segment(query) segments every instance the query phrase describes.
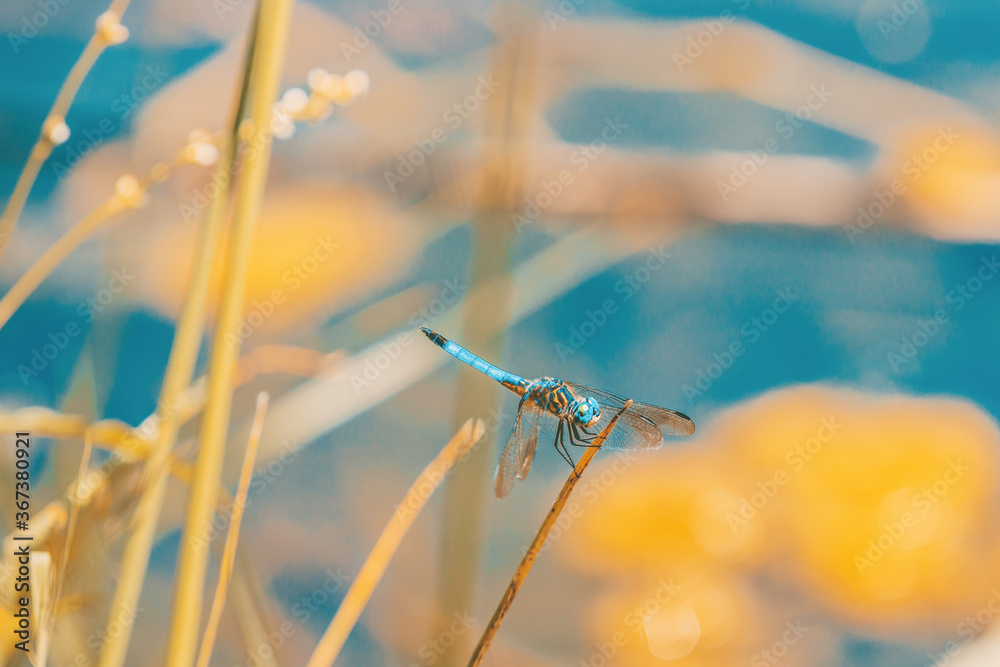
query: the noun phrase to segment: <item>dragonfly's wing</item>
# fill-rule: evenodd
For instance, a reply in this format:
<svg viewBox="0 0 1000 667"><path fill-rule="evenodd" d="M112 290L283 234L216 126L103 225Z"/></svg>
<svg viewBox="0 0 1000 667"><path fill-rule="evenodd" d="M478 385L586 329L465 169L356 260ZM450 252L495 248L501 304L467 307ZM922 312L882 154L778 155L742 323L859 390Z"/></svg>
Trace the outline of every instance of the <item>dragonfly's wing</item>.
<svg viewBox="0 0 1000 667"><path fill-rule="evenodd" d="M495 474L495 491L497 498L502 499L510 493L516 479L524 479L530 470L536 450L541 423L544 413L539 405L526 397L521 401L514 427L501 455Z"/></svg>
<svg viewBox="0 0 1000 667"><path fill-rule="evenodd" d="M621 450L658 448L662 445L664 433L670 436L687 436L695 432L695 424L691 419L682 413L656 406L634 401L629 408L622 416L604 445L605 448ZM566 384L577 397L586 397L591 396L597 400L601 408L601 417L596 425L590 427L590 431L601 431L628 400L616 394L585 385L567 382Z"/></svg>
<svg viewBox="0 0 1000 667"><path fill-rule="evenodd" d="M521 433L522 442L516 476L519 481L527 477L534 459L539 438L541 423L545 414L537 405L534 409L529 409L525 411Z"/></svg>

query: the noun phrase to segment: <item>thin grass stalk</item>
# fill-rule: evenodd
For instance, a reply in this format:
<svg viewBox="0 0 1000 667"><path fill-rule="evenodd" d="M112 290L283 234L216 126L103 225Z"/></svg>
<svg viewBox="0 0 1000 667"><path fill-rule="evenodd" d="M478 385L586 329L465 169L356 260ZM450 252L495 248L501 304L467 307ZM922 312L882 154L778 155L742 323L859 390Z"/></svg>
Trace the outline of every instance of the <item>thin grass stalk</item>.
<svg viewBox="0 0 1000 667"><path fill-rule="evenodd" d="M123 186L120 180L114 194L70 229L51 246L43 254L15 283L0 301L0 329L6 324L15 312L64 259L97 231L113 220L116 215L126 209L140 206L145 193L152 184L166 179L178 166L190 162L188 147L178 153L170 162L154 165L150 173L140 180L129 180Z"/></svg>
<svg viewBox="0 0 1000 667"><path fill-rule="evenodd" d="M519 0L498 5L498 39L488 65L503 84L492 96L485 109L484 166L473 227L474 244L469 288L474 290L511 272L510 252L516 232L509 215L520 201L524 169L524 137L529 134L532 115L532 83L537 9L533 0ZM480 557L485 497L481 490L488 485L492 467L492 445L481 448L445 488L445 516L441 570L450 574L442 578L437 619L448 619L452 610L469 608ZM511 310L511 291L503 281L492 302L470 302L463 312L461 332L467 344L475 345L486 358L498 358ZM498 385L485 386L472 368L461 368L459 372L456 414L459 420L469 415L487 414L498 406L501 389ZM442 656L443 667L456 664L458 659L453 648ZM441 625L435 628L437 634L447 629Z"/></svg>
<svg viewBox="0 0 1000 667"><path fill-rule="evenodd" d="M217 585L206 628L195 667L208 667L214 645L216 635L226 601L228 586L233 570L239 533L252 475L268 400L268 394L262 391L258 396L256 409L244 459L222 556L220 560L220 568Z"/></svg>
<svg viewBox="0 0 1000 667"><path fill-rule="evenodd" d="M51 583L51 588L46 585L43 590L36 590L36 598L41 599L51 592L48 602L39 606L40 613L44 614L39 623L41 630L37 644L38 649L33 662L39 667L44 667L47 661L48 651L58 617L62 588L68 570L71 547L79 514L80 505L78 490L71 495L70 509L61 557L55 565L49 557L47 561L51 577L45 577L46 584ZM89 466L92 450L92 438L85 434L83 451L74 484L74 489L79 489ZM45 557L50 555L46 552L42 552Z"/></svg>
<svg viewBox="0 0 1000 667"><path fill-rule="evenodd" d="M545 541L568 500L570 495L586 469L616 425L619 418L632 405L632 400L628 400L595 439L593 445L588 447L565 482L556 500L540 527L513 576L490 621L487 625L468 663L468 667L477 667L482 661L507 612L524 582L543 546Z"/></svg>
<svg viewBox="0 0 1000 667"><path fill-rule="evenodd" d="M28 161L20 174L14 190L0 218L0 258L1 258L43 164L57 144L50 139L49 129L53 123L63 121L81 84L104 49L111 45L104 37L100 30L96 30L84 50L67 75L43 124L41 133L30 153ZM129 5L130 0L114 0L108 9L120 19Z"/></svg>
<svg viewBox="0 0 1000 667"><path fill-rule="evenodd" d="M233 580L230 588L231 606L237 621L247 654L256 656L258 667L278 667L277 655L275 651L261 651L263 638L273 636L273 632L281 632L270 609L267 593L264 589L245 552L237 550Z"/></svg>
<svg viewBox="0 0 1000 667"><path fill-rule="evenodd" d="M137 506L134 524L135 528L124 549L120 576L109 611L109 627L112 619L133 617L129 610L136 608L143 585L167 487L169 455L174 445L179 427L179 415L175 407L191 382L204 329L212 266L219 247L230 199L230 188L220 187L212 198L200 230L194 266L169 358L157 408L158 433L147 463L145 488ZM239 142L238 133L247 98L248 72L253 55L257 22L255 17L254 31L248 41L244 69L230 119L230 134L224 145L213 178L225 176L235 163ZM123 667L131 636L132 624L128 622L121 631L114 634L108 633L98 667Z"/></svg>
<svg viewBox="0 0 1000 667"><path fill-rule="evenodd" d="M38 606L39 612L45 615L38 620L41 630L36 644L38 648L33 660L36 667L42 667L46 664L50 640L54 635L54 631L57 620L63 584L65 580L69 564L69 556L78 518L80 505L78 491L71 495L70 509L62 552L58 563L52 564L51 558L47 559L52 582L51 589L46 585L44 590L36 591L35 597L42 601L51 590L51 596L47 602ZM73 488L78 490L88 469L92 451L92 439L86 434L84 448ZM48 552L41 552L48 558ZM45 548L38 544L38 549Z"/></svg>
<svg viewBox="0 0 1000 667"><path fill-rule="evenodd" d="M305 667L331 667L356 623L404 536L430 497L454 466L485 433L485 426L482 421L469 419L449 442L426 467L410 487L394 515L383 530L347 592L335 615Z"/></svg>
<svg viewBox="0 0 1000 667"><path fill-rule="evenodd" d="M91 437L94 445L98 448L116 453L130 460L149 458L156 444L155 440L148 439L141 434L142 426L136 429L116 419L107 419L91 422L81 415L63 412L45 407L35 406L0 413L0 434L12 434L18 431L28 430L41 437L64 439ZM253 350L238 361L235 383L242 386L265 374L286 374L296 377L311 377L327 365L337 363L345 358L345 353L338 351L326 354L306 348L282 345L263 345ZM173 406L180 424L188 422L201 412L206 401L206 376L201 376L187 387ZM183 462L170 460L172 474L176 475ZM159 419L160 412L154 412L148 419Z"/></svg>
<svg viewBox="0 0 1000 667"><path fill-rule="evenodd" d="M262 0L259 7L260 16L249 82L250 117L253 133L240 175L235 204L225 280L210 354L208 400L199 437L200 449L186 515L181 544L166 663L168 667L189 667L194 661L201 618L208 552L199 540L215 514L225 449L225 439L230 416L234 371L239 351L238 321L242 314L251 240L261 206L269 161L272 136L269 127L281 77L293 5L292 0Z"/></svg>
<svg viewBox="0 0 1000 667"><path fill-rule="evenodd" d="M38 632L32 644L29 644L28 658L34 667L45 667L52 635L47 624L43 621L55 614L55 602L53 596L53 564L51 555L48 551L40 550L32 550L28 555L30 567L30 572L28 578L28 589L31 593L29 600L29 616L38 623Z"/></svg>
<svg viewBox="0 0 1000 667"><path fill-rule="evenodd" d="M78 471L73 487L73 492L70 496L70 509L65 540L57 574L54 599L57 604L61 597L62 587L65 580L69 565L69 557L77 523L81 504L79 490L88 471L92 454L93 440L89 432L84 435L84 450L82 454ZM49 621L53 627L56 620L54 616Z"/></svg>
<svg viewBox="0 0 1000 667"><path fill-rule="evenodd" d="M118 195L114 195L100 205L69 230L53 244L47 248L40 258L20 277L0 301L0 329L4 326L16 311L57 265L108 219L129 207L126 201Z"/></svg>

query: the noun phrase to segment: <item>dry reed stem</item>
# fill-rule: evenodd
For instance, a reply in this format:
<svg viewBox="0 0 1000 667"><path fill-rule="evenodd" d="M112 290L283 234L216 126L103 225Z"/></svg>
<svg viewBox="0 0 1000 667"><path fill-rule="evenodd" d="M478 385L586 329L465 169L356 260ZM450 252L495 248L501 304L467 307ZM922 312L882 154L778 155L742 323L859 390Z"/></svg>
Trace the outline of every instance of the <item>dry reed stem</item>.
<svg viewBox="0 0 1000 667"><path fill-rule="evenodd" d="M613 429L621 415L630 407L633 401L629 399L595 439L593 445L588 447L565 482L557 498L538 531L512 578L491 619L484 631L467 666L475 667L480 664L501 623L533 565L548 535L582 475Z"/></svg>
<svg viewBox="0 0 1000 667"><path fill-rule="evenodd" d="M28 430L39 436L60 439L84 438L94 445L119 455L122 463L150 458L155 442L141 437L142 426L135 429L120 421L111 419L91 423L81 416L40 407L31 407L9 412L0 412L0 433L13 433L19 430ZM265 373L285 373L296 376L308 376L344 357L342 351L325 354L306 348L282 345L265 345L240 359L236 382L244 384ZM176 409L182 423L194 417L201 409L205 400L205 391L200 378L185 391ZM189 486L193 479L194 465L171 454L166 461L170 475ZM109 473L109 462L83 472L86 479L95 474L106 479ZM219 486L219 503L227 503L233 500L224 486ZM61 499L55 499L46 505L42 512L50 512L61 506ZM74 487L68 486L64 497L77 498ZM92 494L79 501L85 506L92 498Z"/></svg>
<svg viewBox="0 0 1000 667"><path fill-rule="evenodd" d="M497 40L489 55L488 68L505 84L484 103L482 171L472 228L474 236L469 283L472 290L510 274L515 230L508 218L521 203L526 160L525 137L530 136L533 104L534 58L538 11L534 0L517 0L494 5ZM435 614L435 636L445 630L446 610L469 608L476 576L480 566L486 497L480 490L489 483L494 464L490 457L491 446L483 447L445 489L445 514L440 569L449 575L441 578L437 605L444 613ZM469 302L462 314L460 333L466 344L473 344L484 358L499 358L513 302L509 281L502 281L490 302ZM456 415L487 414L499 405L501 388L495 384L482 383L475 370L466 366L459 370ZM458 662L453 648L442 656L443 667L450 667Z"/></svg>
<svg viewBox="0 0 1000 667"><path fill-rule="evenodd" d="M246 153L237 188L224 284L210 352L208 399L199 437L200 449L190 494L180 550L166 662L167 667L189 667L195 658L198 629L200 625L208 554L198 540L215 513L225 449L225 438L230 416L234 370L239 351L239 337L234 335L244 308L245 279L248 271L250 245L262 202L270 155L272 135L268 132L282 72L293 4L292 0L261 0L248 88L249 114L255 136L251 139L252 149Z"/></svg>
<svg viewBox="0 0 1000 667"><path fill-rule="evenodd" d="M44 615L37 620L41 629L39 639L36 643L38 650L32 661L35 665L42 667L46 664L50 637L54 636L54 630L59 612L62 588L68 568L70 549L74 536L80 506L79 497L75 493L72 497L64 544L60 560L55 565L48 559L49 570L54 583L50 588L46 585L43 591L36 591L35 597L42 601L49 590L53 593L48 601L38 606L39 613ZM83 481L88 468L92 450L92 439L85 434L85 444L74 486L78 489ZM34 548L39 549L46 548L39 542ZM48 557L48 551L43 553Z"/></svg>
<svg viewBox="0 0 1000 667"><path fill-rule="evenodd" d="M165 180L177 167L190 162L187 150L181 150L170 163L156 164L147 176L136 181L134 189L124 192L118 191L71 228L42 254L15 283L0 301L0 329L4 326L31 294L67 256L122 211L137 206L145 192L153 183Z"/></svg>
<svg viewBox="0 0 1000 667"><path fill-rule="evenodd" d="M262 391L258 396L254 418L248 442L231 516L230 523L221 559L217 585L208 621L195 667L208 667L222 613L226 602L227 590L232 573L242 518L246 503L268 400L268 394Z"/></svg>
<svg viewBox="0 0 1000 667"><path fill-rule="evenodd" d="M313 349L290 345L271 344L260 346L238 360L234 382L236 386L247 384L259 376L266 374L282 373L298 377L311 377L326 368L346 358L344 351L336 351L326 354ZM180 422L185 423L202 411L207 398L207 376L203 375L195 380L179 398L175 408Z"/></svg>
<svg viewBox="0 0 1000 667"><path fill-rule="evenodd" d="M273 632L280 632L279 624L271 613L270 600L256 573L252 568L245 550L237 551L233 581L230 592L232 610L238 624L244 647L257 657L258 667L278 667L277 652L261 650L261 638L273 636Z"/></svg>
<svg viewBox="0 0 1000 667"><path fill-rule="evenodd" d="M219 246L229 201L229 188L219 188L211 199L204 221L199 231L199 241L183 308L179 318L156 411L152 417L158 421L155 440L150 446L145 488L137 506L133 532L124 549L120 576L109 611L109 619L127 618L128 610L136 608L143 585L166 491L168 473L177 471L176 462L169 456L175 442L180 423L176 405L191 382L204 329L212 263ZM246 47L244 70L231 111L229 136L225 141L214 174L216 178L230 168L237 154L239 124L244 111L248 81L247 74L255 47L255 39L252 35ZM100 660L99 667L123 667L133 626L130 622L124 629L113 636L109 633ZM257 19L255 15L254 30L256 34Z"/></svg>
<svg viewBox="0 0 1000 667"><path fill-rule="evenodd" d="M78 471L73 487L73 492L70 496L70 509L63 551L58 567L54 598L57 602L61 599L62 587L68 570L70 549L75 535L75 529L78 519L81 503L79 495L79 490L88 471L93 447L93 440L88 431L84 433L84 450L82 454ZM54 616L49 623L55 624Z"/></svg>
<svg viewBox="0 0 1000 667"><path fill-rule="evenodd" d="M365 561L327 629L324 633L308 662L306 667L328 667L332 666L387 567L389 562L407 531L432 494L453 467L485 433L485 424L480 420L469 419L412 484L392 519L388 522ZM430 491L425 490L429 483Z"/></svg>
<svg viewBox="0 0 1000 667"><path fill-rule="evenodd" d="M20 174L14 190L0 219L0 259L14 230L20 215L42 166L56 144L51 141L47 129L52 122L57 119L61 122L66 116L70 106L82 82L104 49L111 45L102 35L100 30L95 29L95 33L88 42L83 52L74 64L62 85L52 106L43 123L39 137L32 149L28 161ZM114 0L109 8L120 20L129 4L130 0Z"/></svg>
<svg viewBox="0 0 1000 667"><path fill-rule="evenodd" d="M28 589L31 593L29 600L29 614L38 624L39 631L28 651L27 655L33 667L45 667L52 635L47 624L41 619L47 619L55 615L55 605L53 595L54 566L51 555L48 551L33 549L29 552L30 572L28 578Z"/></svg>
<svg viewBox="0 0 1000 667"><path fill-rule="evenodd" d="M21 305L62 260L85 240L107 220L128 207L122 199L116 195L109 198L81 220L54 243L46 249L42 255L14 284L0 301L0 328L2 328Z"/></svg>

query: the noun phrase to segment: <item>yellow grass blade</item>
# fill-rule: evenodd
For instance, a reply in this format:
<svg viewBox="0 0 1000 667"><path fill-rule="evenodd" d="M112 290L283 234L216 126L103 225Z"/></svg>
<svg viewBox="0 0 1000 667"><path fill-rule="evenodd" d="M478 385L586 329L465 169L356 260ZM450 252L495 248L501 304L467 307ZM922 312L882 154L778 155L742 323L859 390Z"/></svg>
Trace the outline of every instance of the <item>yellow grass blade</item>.
<svg viewBox="0 0 1000 667"><path fill-rule="evenodd" d="M252 125L251 149L246 152L237 187L225 280L210 353L208 399L199 437L200 449L187 509L180 551L166 663L168 667L189 667L195 658L208 556L199 539L215 512L231 406L234 370L239 351L239 337L234 335L244 307L244 290L253 231L259 215L270 157L272 135L269 130L283 66L293 4L292 0L262 0L259 6L259 23L249 80L250 121Z"/></svg>
<svg viewBox="0 0 1000 667"><path fill-rule="evenodd" d="M485 433L485 426L481 420L474 422L470 419L425 469L409 489L394 517L389 521L347 592L343 601L308 662L306 667L331 667L385 571L391 558L405 534L433 492L444 479L446 474ZM426 491L429 484L432 491Z"/></svg>
<svg viewBox="0 0 1000 667"><path fill-rule="evenodd" d="M268 393L262 392L258 396L256 409L235 499L226 540L220 564L220 570L215 595L197 661L197 667L208 667L218 627L225 604L228 586L233 570L240 527L249 489L268 400Z"/></svg>
<svg viewBox="0 0 1000 667"><path fill-rule="evenodd" d="M135 529L125 545L120 576L109 611L109 619L130 618L129 610L137 608L166 491L168 472L172 465L170 454L179 428L179 415L176 406L192 379L203 332L212 263L219 247L229 201L229 189L220 187L211 200L199 233L199 243L184 305L178 323L154 419L157 433L150 448L146 471L147 484L136 510ZM229 137L225 142L215 172L216 179L232 167L236 158L239 127L245 104L249 69L256 43L252 35L246 49L245 66L231 113ZM98 667L123 667L132 629L130 623L120 632L107 636ZM137 432L145 429L134 429L128 433L134 440Z"/></svg>
<svg viewBox="0 0 1000 667"><path fill-rule="evenodd" d="M128 34L124 27L117 25L131 0L114 0L109 9L97 22L94 34L65 79L43 124L41 133L30 154L29 159L20 175L0 221L0 258L12 234L29 194L43 164L55 146L65 141L65 137L56 137L54 129L61 125L82 82L104 49L111 45L124 41Z"/></svg>

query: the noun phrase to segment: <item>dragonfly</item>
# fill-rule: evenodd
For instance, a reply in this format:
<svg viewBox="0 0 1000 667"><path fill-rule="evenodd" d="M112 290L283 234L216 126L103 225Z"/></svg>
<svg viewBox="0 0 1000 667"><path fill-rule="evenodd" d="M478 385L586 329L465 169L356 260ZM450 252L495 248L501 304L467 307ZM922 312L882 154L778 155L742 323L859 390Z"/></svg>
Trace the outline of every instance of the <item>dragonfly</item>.
<svg viewBox="0 0 1000 667"><path fill-rule="evenodd" d="M497 498L503 499L510 493L516 480L526 479L533 461L541 432L553 435L556 450L575 469L575 464L567 444L578 447L592 447L595 438L611 419L628 401L621 396L598 388L545 376L531 381L489 363L459 345L427 327L419 327L429 340L451 355L495 380L519 396L520 400L513 429L504 447L495 472L494 485ZM687 415L665 408L634 401L621 416L603 446L615 450L656 449L664 443L663 435L678 437L694 434L695 424Z"/></svg>

